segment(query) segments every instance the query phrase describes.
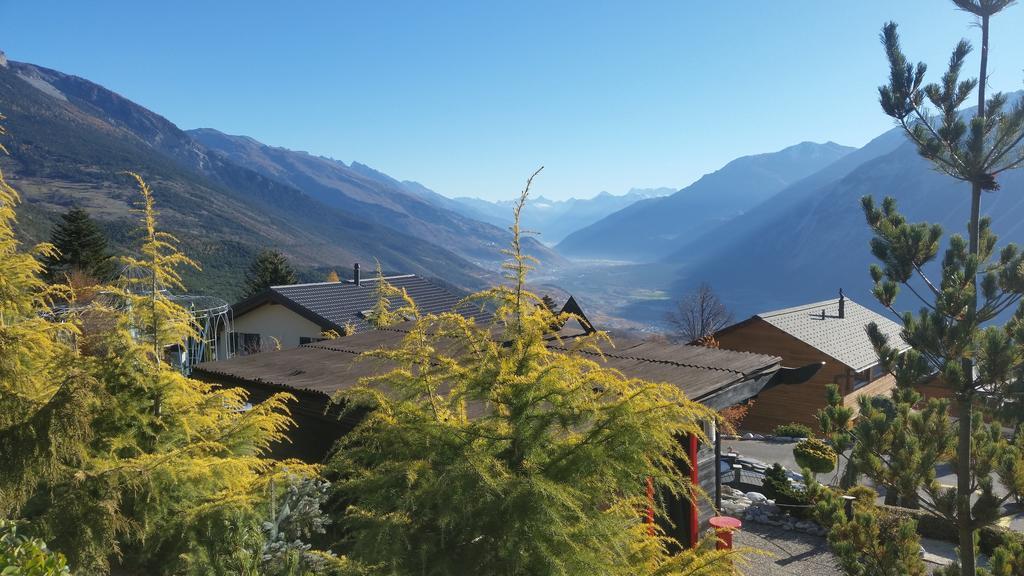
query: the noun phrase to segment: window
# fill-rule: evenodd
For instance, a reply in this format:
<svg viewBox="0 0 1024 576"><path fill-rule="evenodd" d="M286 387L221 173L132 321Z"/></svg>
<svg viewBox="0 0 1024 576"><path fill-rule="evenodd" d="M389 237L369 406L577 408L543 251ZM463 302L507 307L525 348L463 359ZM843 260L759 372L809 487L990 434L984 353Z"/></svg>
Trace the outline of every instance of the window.
<svg viewBox="0 0 1024 576"><path fill-rule="evenodd" d="M327 339L322 337L299 337L299 346L304 345L322 341Z"/></svg>
<svg viewBox="0 0 1024 576"><path fill-rule="evenodd" d="M878 364L870 369L870 380L874 381L881 378L886 375L886 373L882 365Z"/></svg>
<svg viewBox="0 0 1024 576"><path fill-rule="evenodd" d="M881 364L876 364L868 369L853 374L853 389L855 390L860 388L885 376L887 373Z"/></svg>
<svg viewBox="0 0 1024 576"><path fill-rule="evenodd" d="M232 345L238 355L246 355L258 353L262 350L261 345L261 335L257 333L248 333L234 332L232 335Z"/></svg>

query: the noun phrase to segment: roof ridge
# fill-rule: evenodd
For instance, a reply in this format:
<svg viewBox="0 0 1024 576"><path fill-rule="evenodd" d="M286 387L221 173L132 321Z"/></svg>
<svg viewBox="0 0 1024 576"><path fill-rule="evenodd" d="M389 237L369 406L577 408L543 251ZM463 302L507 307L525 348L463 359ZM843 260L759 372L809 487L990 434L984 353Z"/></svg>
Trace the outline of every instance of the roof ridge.
<svg viewBox="0 0 1024 576"><path fill-rule="evenodd" d="M796 306L788 308L779 309L756 314L756 317L762 318L792 313L819 307L825 305L835 304L839 302L839 297L832 299L811 303ZM854 302L848 297L844 297L847 303Z"/></svg>
<svg viewBox="0 0 1024 576"><path fill-rule="evenodd" d="M270 289L289 288L315 286L335 284L346 285L355 285L353 281L348 280L334 282L330 281L277 285L270 286ZM384 280L403 279L401 278L419 277L415 274L409 273L411 274L402 274L382 277ZM379 278L376 277L371 277L369 278L361 279L360 283L375 281Z"/></svg>

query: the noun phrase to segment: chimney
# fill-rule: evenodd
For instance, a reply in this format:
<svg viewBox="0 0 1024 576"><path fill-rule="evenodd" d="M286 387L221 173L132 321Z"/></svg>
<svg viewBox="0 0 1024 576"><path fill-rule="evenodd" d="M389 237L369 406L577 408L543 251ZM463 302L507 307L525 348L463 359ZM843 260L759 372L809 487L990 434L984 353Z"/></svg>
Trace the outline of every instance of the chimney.
<svg viewBox="0 0 1024 576"><path fill-rule="evenodd" d="M841 319L845 317L845 296L841 287L839 291L838 313L838 317Z"/></svg>
<svg viewBox="0 0 1024 576"><path fill-rule="evenodd" d="M361 285L360 272L360 267L359 263L355 263L353 269L353 280L354 284L358 286Z"/></svg>

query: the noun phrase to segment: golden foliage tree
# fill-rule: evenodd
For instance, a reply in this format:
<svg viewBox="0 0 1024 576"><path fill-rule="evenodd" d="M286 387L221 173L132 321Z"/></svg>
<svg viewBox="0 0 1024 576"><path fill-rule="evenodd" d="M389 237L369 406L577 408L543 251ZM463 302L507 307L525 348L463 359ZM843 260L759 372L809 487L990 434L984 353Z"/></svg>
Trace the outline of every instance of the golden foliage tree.
<svg viewBox="0 0 1024 576"><path fill-rule="evenodd" d="M285 405L288 395L276 395L256 406L248 406L244 390L219 388L186 377L162 360L166 347L181 343L193 332L189 313L170 300L164 288L181 285L176 267L192 262L177 251L174 238L158 231L152 193L143 180L133 174L143 194L142 218L145 236L139 257L128 260L136 272L122 288L106 287L83 309L68 288L46 288L35 253L20 250L13 233L16 193L0 176L0 408L0 449L5 464L0 468L0 509L6 517L23 517L29 530L65 554L78 574L104 574L115 561L152 574L187 573L208 574L213 562L232 567L231 558L243 546L245 535L259 530L261 507L273 478L315 474L315 469L296 462L279 463L263 456L272 442L279 441L290 422ZM71 309L57 310L50 305L56 290ZM82 329L84 316L106 318Z"/></svg>
<svg viewBox="0 0 1024 576"><path fill-rule="evenodd" d="M362 381L338 400L372 410L352 433L344 437L331 462L338 499L348 505L341 520L346 538L341 544L352 559L386 574L735 574L732 551L718 552L706 540L699 549L674 552L672 543L641 517L649 503L643 491L648 478L666 491L684 498L699 496L677 465L687 459L678 438L690 434L703 436L702 422L716 418L714 412L686 398L677 387L626 377L580 351L596 349L604 333L567 344L569 352L549 348L550 327L560 319L525 287L531 259L521 252L518 215L528 195L529 181L518 202L506 284L472 295L468 302L494 304L494 324L482 325L455 313L426 316L414 325L399 347L372 352L366 361L385 362L391 369Z"/></svg>
<svg viewBox="0 0 1024 576"><path fill-rule="evenodd" d="M404 288L399 289L388 282L384 276L379 260L376 265L375 303L369 314L367 321L375 328L384 328L405 321L419 318L419 313L416 304ZM398 306L392 310L397 302Z"/></svg>

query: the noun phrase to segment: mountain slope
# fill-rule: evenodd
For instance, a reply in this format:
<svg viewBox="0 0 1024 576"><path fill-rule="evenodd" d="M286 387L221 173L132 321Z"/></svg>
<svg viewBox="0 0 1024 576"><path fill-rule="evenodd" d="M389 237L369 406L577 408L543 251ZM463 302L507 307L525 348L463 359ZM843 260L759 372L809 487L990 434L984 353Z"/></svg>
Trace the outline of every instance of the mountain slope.
<svg viewBox="0 0 1024 576"><path fill-rule="evenodd" d="M473 219L435 204L408 191L402 183L365 165L354 163L350 166L336 160L263 144L249 137L228 135L212 129L189 130L189 135L200 144L230 162L252 170L276 181L300 190L323 203L367 222L396 229L422 240L444 246L479 265L494 269L504 258L500 251L512 238L507 230ZM527 242L527 251L550 265L558 260L556 255L536 242Z"/></svg>
<svg viewBox="0 0 1024 576"><path fill-rule="evenodd" d="M185 250L205 265L204 273L186 276L193 290L217 294L229 299L236 297L244 267L255 252L266 245L280 248L302 268L339 268L347 270L353 260L371 261L376 256L387 268L440 277L460 287L478 287L487 273L451 251L391 228L376 225L320 203L297 189L230 162L204 148L168 120L87 80L28 64L13 62L0 69L0 110L8 116L10 158L2 161L14 185L22 191L28 206L19 210L31 216L24 235L30 240L45 239L54 216L72 206L83 206L104 222L120 250L135 242L137 193L122 171L138 171L153 185L162 224L181 239Z"/></svg>
<svg viewBox="0 0 1024 576"><path fill-rule="evenodd" d="M718 259L726 252L744 244L758 242L761 237L772 234L776 219L788 212L797 210L809 200L827 193L824 189L834 184L867 162L890 153L907 141L901 129L892 129L877 137L864 146L849 153L822 169L794 183L725 224L717 227L693 239L671 254L663 258L664 262L677 265L689 262Z"/></svg>
<svg viewBox="0 0 1024 576"><path fill-rule="evenodd" d="M828 166L854 150L831 142L823 144L805 142L777 152L737 158L717 171L706 175L693 184L668 197L643 200L610 215L590 226L571 234L557 245L557 249L565 256L642 261L652 261L670 254L691 240L750 209L791 184Z"/></svg>

